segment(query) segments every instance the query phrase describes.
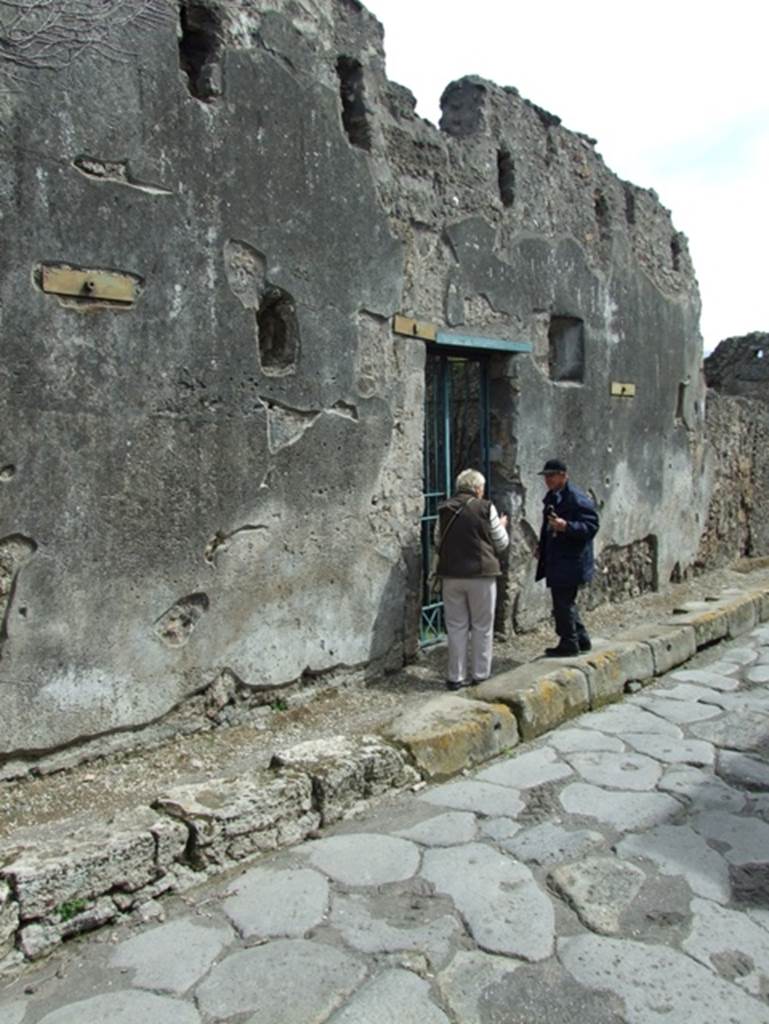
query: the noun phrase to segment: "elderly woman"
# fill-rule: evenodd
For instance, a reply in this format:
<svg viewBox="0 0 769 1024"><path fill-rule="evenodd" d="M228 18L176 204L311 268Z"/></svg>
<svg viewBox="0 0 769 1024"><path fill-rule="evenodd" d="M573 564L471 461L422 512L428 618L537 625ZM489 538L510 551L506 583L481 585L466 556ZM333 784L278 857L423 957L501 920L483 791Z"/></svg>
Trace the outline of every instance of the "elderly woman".
<svg viewBox="0 0 769 1024"><path fill-rule="evenodd" d="M483 498L486 478L475 469L466 469L457 476L455 495L439 506L435 532L435 548L438 554L437 575L441 577L445 619L448 641L448 669L446 686L451 691L480 682L489 677L491 668L494 616L496 600L496 577L502 574L498 557L509 545L506 514L500 518L493 504ZM468 643L470 647L470 671L468 679Z"/></svg>

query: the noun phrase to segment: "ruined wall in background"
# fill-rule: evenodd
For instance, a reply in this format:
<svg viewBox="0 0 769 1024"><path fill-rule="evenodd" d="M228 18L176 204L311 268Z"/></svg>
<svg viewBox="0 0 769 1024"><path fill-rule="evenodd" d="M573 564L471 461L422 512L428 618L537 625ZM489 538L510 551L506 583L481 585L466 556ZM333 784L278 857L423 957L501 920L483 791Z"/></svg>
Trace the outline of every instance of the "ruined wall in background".
<svg viewBox="0 0 769 1024"><path fill-rule="evenodd" d="M769 405L769 333L754 332L744 336L724 339L704 361L706 385L722 394L752 399Z"/></svg>
<svg viewBox="0 0 769 1024"><path fill-rule="evenodd" d="M725 339L704 362L705 377L710 387L707 393L706 430L712 461L709 468L713 489L705 531L702 536L696 564L698 570L728 564L739 558L769 556L769 523L765 511L766 497L769 492L769 335L756 332L747 336Z"/></svg>
<svg viewBox="0 0 769 1024"><path fill-rule="evenodd" d="M630 574L603 573L603 594L616 598L693 561L705 505L697 290L686 246L654 194L620 181L606 168L592 143L515 93L475 78L448 87L441 131L415 116L412 95L385 78L381 26L354 0L231 0L189 1L152 26L119 25L114 49L137 57L109 63L90 53L1 97L3 228L1 307L0 605L0 771L19 772L49 750L85 751L98 736L118 740L152 723L197 728L184 709L215 717L235 699L267 700L276 687L334 672L366 674L401 664L415 649L419 599L424 343L392 333L392 315L400 311L454 330L532 342L533 355L492 357L493 498L514 520L509 578L500 620L526 629L548 612L544 589L533 584L532 548L538 527L542 460L555 453L569 460L576 482L594 493L604 520L598 543L609 566L631 565Z"/></svg>

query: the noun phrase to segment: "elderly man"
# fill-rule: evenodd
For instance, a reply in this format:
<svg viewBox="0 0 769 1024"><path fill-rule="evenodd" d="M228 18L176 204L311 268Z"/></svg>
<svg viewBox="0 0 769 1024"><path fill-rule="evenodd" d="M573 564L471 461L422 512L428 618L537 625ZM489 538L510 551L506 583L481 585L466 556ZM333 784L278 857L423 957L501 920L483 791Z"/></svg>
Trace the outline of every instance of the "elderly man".
<svg viewBox="0 0 769 1024"><path fill-rule="evenodd" d="M437 574L441 577L445 619L448 641L448 669L446 686L451 691L480 682L489 677L491 670L494 616L496 599L496 578L502 572L497 555L504 551L509 543L506 514L500 518L493 504L483 498L485 479L481 472L469 468L457 475L455 495L439 506L434 541L438 555ZM468 680L468 643L471 648L471 672Z"/></svg>
<svg viewBox="0 0 769 1024"><path fill-rule="evenodd" d="M546 649L545 654L550 657L574 656L591 649L591 640L577 610L576 598L580 586L592 579L594 566L593 539L599 527L599 518L594 504L588 496L569 482L567 465L559 459L549 459L541 472L547 489L543 502L543 521L536 555L538 559L536 580L544 578L551 594L555 626L559 639L558 646Z"/></svg>

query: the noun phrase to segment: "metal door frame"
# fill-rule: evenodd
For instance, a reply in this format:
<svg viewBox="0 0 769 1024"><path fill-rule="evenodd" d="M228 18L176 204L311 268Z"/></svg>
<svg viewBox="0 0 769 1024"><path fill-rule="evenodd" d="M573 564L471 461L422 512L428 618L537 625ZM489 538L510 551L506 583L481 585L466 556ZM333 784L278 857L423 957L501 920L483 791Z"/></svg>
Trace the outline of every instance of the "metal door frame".
<svg viewBox="0 0 769 1024"><path fill-rule="evenodd" d="M422 597L420 619L420 646L427 646L441 640L445 634L442 600L435 600L428 592L428 577L433 549L433 532L439 504L453 493L454 482L453 475L463 467L453 467L451 423L452 419L452 384L449 366L451 362L473 362L479 364L480 378L479 412L480 442L483 464L481 468L487 482L487 496L490 491L490 440L489 365L488 354L482 351L470 352L465 349L449 350L439 352L428 350L425 369L426 375L431 371L431 365L437 364L437 403L432 418L425 407L425 417L423 447L423 485L424 507L421 520L422 556ZM431 464L439 436L442 440L443 456L439 479L435 481L436 489L428 490L431 476Z"/></svg>

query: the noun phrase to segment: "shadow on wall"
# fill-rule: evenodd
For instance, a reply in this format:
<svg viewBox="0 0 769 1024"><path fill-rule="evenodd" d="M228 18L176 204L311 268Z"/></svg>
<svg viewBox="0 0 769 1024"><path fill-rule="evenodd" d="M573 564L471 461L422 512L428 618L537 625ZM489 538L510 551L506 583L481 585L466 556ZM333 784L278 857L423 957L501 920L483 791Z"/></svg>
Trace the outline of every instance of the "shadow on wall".
<svg viewBox="0 0 769 1024"><path fill-rule="evenodd" d="M402 547L400 560L390 568L380 596L377 612L372 628L369 661L365 671L365 680L371 680L385 673L398 671L405 664L415 659L419 649L419 626L421 607L421 551L417 548L413 549Z"/></svg>

